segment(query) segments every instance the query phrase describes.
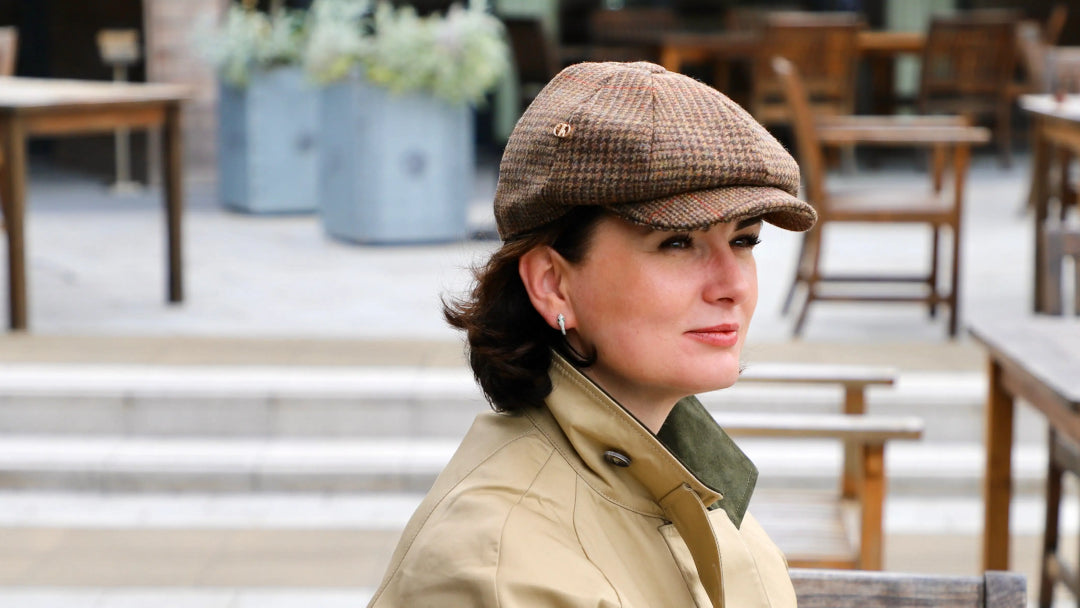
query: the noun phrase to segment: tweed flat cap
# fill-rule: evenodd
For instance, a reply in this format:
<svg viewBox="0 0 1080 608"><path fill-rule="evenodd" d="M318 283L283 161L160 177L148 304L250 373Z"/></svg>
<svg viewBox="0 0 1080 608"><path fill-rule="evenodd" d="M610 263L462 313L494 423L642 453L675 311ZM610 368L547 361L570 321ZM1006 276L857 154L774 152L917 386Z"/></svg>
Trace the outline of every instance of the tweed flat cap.
<svg viewBox="0 0 1080 608"><path fill-rule="evenodd" d="M651 63L598 62L569 65L547 84L521 117L510 136L500 166L494 204L498 230L505 241L557 219L577 205L601 205L632 222L666 230L693 230L719 223L759 216L780 227L800 231L809 229L817 218L812 206L798 199L799 167L785 148L741 107L716 90L700 82Z"/></svg>

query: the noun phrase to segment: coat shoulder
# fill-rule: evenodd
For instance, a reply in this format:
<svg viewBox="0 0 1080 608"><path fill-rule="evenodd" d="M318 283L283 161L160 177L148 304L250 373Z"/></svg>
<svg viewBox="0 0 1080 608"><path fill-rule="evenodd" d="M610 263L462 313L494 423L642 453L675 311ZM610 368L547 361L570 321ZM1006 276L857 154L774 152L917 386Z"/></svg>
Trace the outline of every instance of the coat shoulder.
<svg viewBox="0 0 1080 608"><path fill-rule="evenodd" d="M439 605L507 605L506 601L524 597L547 603L555 593L593 599L591 605L618 606L615 593L601 573L589 561L578 540L573 519L578 482L574 469L562 458L552 444L524 418L484 415L475 424L406 529L375 606L417 605L436 597ZM598 587L607 587L608 603L596 603ZM575 606L575 602L560 597L558 605ZM552 590L551 580L562 581Z"/></svg>

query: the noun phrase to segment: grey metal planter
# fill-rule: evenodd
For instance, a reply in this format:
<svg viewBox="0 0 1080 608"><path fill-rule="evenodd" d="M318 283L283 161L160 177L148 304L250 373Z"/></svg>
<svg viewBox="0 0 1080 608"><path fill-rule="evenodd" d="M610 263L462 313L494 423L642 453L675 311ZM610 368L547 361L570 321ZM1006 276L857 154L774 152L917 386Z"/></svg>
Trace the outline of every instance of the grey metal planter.
<svg viewBox="0 0 1080 608"><path fill-rule="evenodd" d="M467 206L472 189L475 160L472 109L466 105L454 105L423 94L394 94L359 77L328 86L322 93L322 134L320 145L319 197L321 218L325 231L333 237L360 243L414 243L462 240L467 232Z"/></svg>
<svg viewBox="0 0 1080 608"><path fill-rule="evenodd" d="M255 74L246 88L240 89L224 84L219 87L218 164L219 196L225 207L251 213L309 213L318 210L317 198L319 94L299 67L282 67Z"/></svg>

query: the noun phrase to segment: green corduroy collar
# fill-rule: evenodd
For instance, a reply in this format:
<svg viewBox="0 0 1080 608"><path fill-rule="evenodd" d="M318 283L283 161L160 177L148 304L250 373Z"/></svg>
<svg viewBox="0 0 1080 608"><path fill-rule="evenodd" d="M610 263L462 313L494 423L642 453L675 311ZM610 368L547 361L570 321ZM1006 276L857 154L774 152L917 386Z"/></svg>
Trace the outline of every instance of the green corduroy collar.
<svg viewBox="0 0 1080 608"><path fill-rule="evenodd" d="M696 397L690 396L679 401L668 416L657 437L678 460L704 484L725 497L708 508L722 508L734 524L739 527L747 509L758 477L758 470L753 463L717 423Z"/></svg>

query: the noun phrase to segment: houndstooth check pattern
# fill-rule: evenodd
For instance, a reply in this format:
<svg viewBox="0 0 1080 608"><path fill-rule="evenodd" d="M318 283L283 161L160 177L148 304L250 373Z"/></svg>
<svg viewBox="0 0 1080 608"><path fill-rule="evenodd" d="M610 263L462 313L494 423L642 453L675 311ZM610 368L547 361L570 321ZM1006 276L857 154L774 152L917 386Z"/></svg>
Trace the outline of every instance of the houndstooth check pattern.
<svg viewBox="0 0 1080 608"><path fill-rule="evenodd" d="M712 87L652 63L579 63L563 70L541 92L519 120L504 151L495 198L495 212L500 235L505 241L556 219L577 205L603 205L629 221L667 230L686 230L757 216L788 230L808 230L817 218L811 206L798 199L799 169L790 153L742 108Z"/></svg>

